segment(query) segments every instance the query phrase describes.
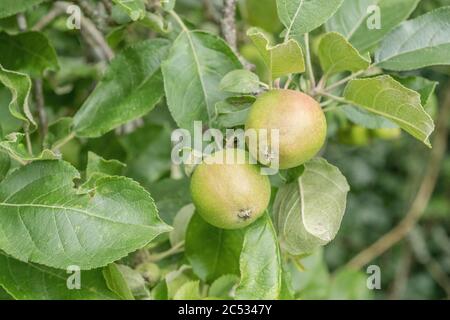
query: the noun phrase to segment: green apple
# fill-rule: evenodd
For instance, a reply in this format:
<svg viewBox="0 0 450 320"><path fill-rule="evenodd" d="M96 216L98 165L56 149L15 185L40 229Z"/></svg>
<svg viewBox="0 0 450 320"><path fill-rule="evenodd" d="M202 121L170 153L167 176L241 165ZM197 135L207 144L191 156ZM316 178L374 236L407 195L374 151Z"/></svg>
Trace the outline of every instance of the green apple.
<svg viewBox="0 0 450 320"><path fill-rule="evenodd" d="M266 151L260 149L264 147L268 149L271 153L276 152L271 142L272 137L270 133L274 129L279 131L279 169L287 169L299 166L311 159L318 153L324 144L326 137L327 125L325 116L318 102L311 97L298 91L290 90L273 90L260 95L251 108L245 127L246 130L256 130L259 134L261 130L265 130L269 136L268 145L264 146L260 140L256 149L249 146L251 154L261 162L265 164L262 158L257 155Z"/></svg>
<svg viewBox="0 0 450 320"><path fill-rule="evenodd" d="M216 152L209 156L200 164L196 168L192 176L191 183L191 191L193 202L196 208L196 212L201 215L204 220L214 226L225 229L238 229L249 225L260 217L265 211L270 201L271 189L270 182L267 176L261 174L260 169L258 165L249 163L249 155L245 150L235 149L225 149ZM246 160L242 162L232 161L224 161L231 157L237 160L236 155Z"/></svg>

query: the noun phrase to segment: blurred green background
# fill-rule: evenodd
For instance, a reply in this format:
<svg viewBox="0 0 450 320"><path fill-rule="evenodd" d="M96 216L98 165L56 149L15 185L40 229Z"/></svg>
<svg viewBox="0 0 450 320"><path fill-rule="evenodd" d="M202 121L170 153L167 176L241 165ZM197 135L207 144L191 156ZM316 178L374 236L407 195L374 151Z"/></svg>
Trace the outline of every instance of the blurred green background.
<svg viewBox="0 0 450 320"><path fill-rule="evenodd" d="M352 124L338 115L330 119L330 136L324 156L340 169L347 178L352 189L348 199L348 206L338 237L325 248L301 260L301 264L291 263L287 266L292 272L292 282L299 298L334 298L419 299L444 299L450 296L450 148L447 151L432 198L424 214L411 234L371 263L381 267L381 289L368 291L366 287L366 271L356 272L341 268L353 257L396 226L406 213L419 187L431 151L405 134L381 134ZM164 102L143 119L143 127L128 135L119 135L113 132L98 139L72 141L61 150L65 159L81 169L85 167L88 149L106 158L114 158L127 163L127 174L140 182L151 191L164 218L170 221L179 208L189 202L187 179L175 181L169 179L171 175L170 153L171 149L170 134L175 127ZM92 80L99 79L103 66L90 54L77 33L65 29L65 20L59 19L46 31L61 57L61 71L51 75L45 83L46 102L52 109L51 118L73 115L95 84ZM245 30L250 26L257 26L265 29L276 40L282 28L276 14L275 0L242 0L239 4L238 28L239 32L239 49L242 55L255 64L261 79L265 76L261 60L245 35ZM177 0L177 11L189 20L192 26L219 34L220 1ZM435 67L401 75L419 75L439 82L435 95L427 107L437 120L444 90L450 90L450 67ZM109 45L120 49L149 31L136 25L134 28L116 28L108 36ZM4 88L0 88L0 123L5 134L13 131L20 125L7 112L10 95ZM422 0L412 16L417 16L438 7L450 4L450 0ZM30 25L49 9L44 5L29 16ZM15 19L2 19L0 29L15 28ZM313 38L321 33L318 29Z"/></svg>

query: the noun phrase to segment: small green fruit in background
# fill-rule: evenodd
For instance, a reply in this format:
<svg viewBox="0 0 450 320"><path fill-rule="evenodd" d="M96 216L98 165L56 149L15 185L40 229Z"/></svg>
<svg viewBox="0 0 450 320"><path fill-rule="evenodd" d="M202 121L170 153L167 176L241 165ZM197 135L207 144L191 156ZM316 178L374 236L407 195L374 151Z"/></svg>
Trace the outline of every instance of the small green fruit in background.
<svg viewBox="0 0 450 320"><path fill-rule="evenodd" d="M340 130L338 137L339 142L345 144L356 146L364 146L370 144L370 132L367 128L357 125L352 125Z"/></svg>
<svg viewBox="0 0 450 320"><path fill-rule="evenodd" d="M379 138L385 140L395 140L401 137L401 129L399 128L381 128L379 129L375 129L373 132L374 137Z"/></svg>
<svg viewBox="0 0 450 320"><path fill-rule="evenodd" d="M153 263L146 262L137 266L136 269L149 284L151 286L155 285L160 279L161 277L161 271L158 265L157 265Z"/></svg>
<svg viewBox="0 0 450 320"><path fill-rule="evenodd" d="M246 151L238 149L225 149L216 152L203 161L194 171L191 182L191 191L193 202L197 211L205 221L214 226L225 229L235 229L242 228L249 225L259 218L264 212L269 204L271 192L270 182L267 176L261 174L259 166L254 164L249 164L249 156ZM236 157L241 157L245 159L245 163L237 162L230 163L224 161L230 157L236 159Z"/></svg>
<svg viewBox="0 0 450 320"><path fill-rule="evenodd" d="M318 102L309 96L298 91L290 90L273 90L263 94L259 97L251 108L245 127L246 130L254 129L258 132L263 129L267 130L268 135L274 129L279 129L279 165L280 169L287 169L299 166L314 157L320 150L325 142L327 127L325 116ZM259 152L250 147L252 155L260 160L257 156ZM269 137L268 141L269 145L268 148L272 149Z"/></svg>

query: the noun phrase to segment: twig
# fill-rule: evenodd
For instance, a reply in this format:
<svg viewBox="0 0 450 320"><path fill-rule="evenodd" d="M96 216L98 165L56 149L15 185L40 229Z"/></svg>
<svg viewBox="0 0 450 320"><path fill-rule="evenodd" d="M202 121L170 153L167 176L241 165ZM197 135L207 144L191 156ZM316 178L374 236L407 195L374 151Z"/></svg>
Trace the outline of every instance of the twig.
<svg viewBox="0 0 450 320"><path fill-rule="evenodd" d="M163 252L154 254L150 254L147 258L147 261L152 262L157 262L164 259L176 254L180 253L184 251L184 241L182 241L177 244L168 250Z"/></svg>
<svg viewBox="0 0 450 320"><path fill-rule="evenodd" d="M427 270L436 283L446 292L448 298L450 298L450 281L449 277L438 262L433 258L429 250L427 243L419 229L415 228L409 235L407 238L409 244L418 262L425 266Z"/></svg>
<svg viewBox="0 0 450 320"><path fill-rule="evenodd" d="M36 79L33 81L34 87L34 94L36 103L36 107L38 112L39 122L39 127L41 135L42 140L44 140L45 136L47 135L48 129L48 121L46 112L45 107L45 102L43 92L43 86L42 79Z"/></svg>
<svg viewBox="0 0 450 320"><path fill-rule="evenodd" d="M328 105L333 103L334 102L336 101L334 100L331 99L327 100L323 102L320 103L320 105L322 108L328 106Z"/></svg>
<svg viewBox="0 0 450 320"><path fill-rule="evenodd" d="M61 7L54 6L51 10L36 23L32 28L33 31L40 31L42 30L51 23L52 23L54 19L61 15L65 12Z"/></svg>
<svg viewBox="0 0 450 320"><path fill-rule="evenodd" d="M427 270L438 285L446 292L447 298L448 299L450 299L450 283L449 278L446 272L438 262L434 259L431 259L425 263L425 266Z"/></svg>
<svg viewBox="0 0 450 320"><path fill-rule="evenodd" d="M109 0L101 0L103 5L104 6L107 13L110 14L111 14L113 6Z"/></svg>
<svg viewBox="0 0 450 320"><path fill-rule="evenodd" d="M325 113L339 109L340 106L335 106L337 105L323 108L323 112L325 112Z"/></svg>
<svg viewBox="0 0 450 320"><path fill-rule="evenodd" d="M25 138L27 150L30 156L34 155L33 154L33 152L32 145L30 135L29 126L27 123L23 127L25 135ZM27 21L25 15L22 13L18 13L16 19L17 17L17 22L19 30L23 32L27 30Z"/></svg>
<svg viewBox="0 0 450 320"><path fill-rule="evenodd" d="M105 31L106 26L107 24L101 14L97 7L95 7L85 0L75 0L79 5L84 14L93 22L99 30Z"/></svg>
<svg viewBox="0 0 450 320"><path fill-rule="evenodd" d="M223 13L223 18L221 24L222 34L227 42L234 51L238 50L237 49L237 42L236 23L235 19L236 7L236 0L224 0Z"/></svg>
<svg viewBox="0 0 450 320"><path fill-rule="evenodd" d="M66 137L57 144L54 147L53 145L52 151L57 151L63 146L69 142L73 139L75 138L75 133L72 132L71 134Z"/></svg>
<svg viewBox="0 0 450 320"><path fill-rule="evenodd" d="M434 147L429 160L426 171L417 194L408 211L405 217L401 220L399 224L373 244L358 254L348 262L347 266L356 269L360 269L374 259L381 255L407 235L418 221L422 215L428 204L436 184L440 170L442 161L445 155L448 131L448 120L450 116L450 85L446 91L442 110L439 116L439 121L437 125L436 134L434 141Z"/></svg>
<svg viewBox="0 0 450 320"><path fill-rule="evenodd" d="M274 80L273 85L274 88L276 89L280 89L280 85L281 81L279 77L278 79Z"/></svg>
<svg viewBox="0 0 450 320"><path fill-rule="evenodd" d="M352 74L345 78L324 89L326 91L330 91L342 85L347 83L349 81L365 73L366 71L367 70L363 70Z"/></svg>
<svg viewBox="0 0 450 320"><path fill-rule="evenodd" d="M113 59L114 53L107 43L102 33L98 30L94 24L90 19L83 15L82 15L80 20L81 26L82 31L86 31L84 33L91 38L91 39L95 44L100 49L104 56L105 60L109 61ZM65 12L71 5L71 3L60 1L55 2L55 6L62 8Z"/></svg>
<svg viewBox="0 0 450 320"><path fill-rule="evenodd" d="M223 15L221 24L221 28L222 34L224 38L236 55L247 70L254 70L255 66L250 63L243 58L238 51L237 44L237 38L236 21L235 17L236 13L236 6L237 0L224 0Z"/></svg>
<svg viewBox="0 0 450 320"><path fill-rule="evenodd" d="M283 89L289 89L290 84L291 84L293 79L291 74L290 74L287 79L284 85Z"/></svg>
<svg viewBox="0 0 450 320"><path fill-rule="evenodd" d="M33 152L31 140L30 135L29 126L27 125L25 125L24 128L26 143L27 150L30 156L33 156Z"/></svg>
<svg viewBox="0 0 450 320"><path fill-rule="evenodd" d="M38 79L33 80L33 85L34 93L39 119L39 128L41 135L42 141L47 133L48 125L44 99L42 83L42 79L38 78ZM21 32L25 31L27 28L27 22L26 18L23 13L17 15L17 19L18 25ZM24 128L26 137L27 149L30 155L34 155L33 154L29 130L28 126Z"/></svg>
<svg viewBox="0 0 450 320"><path fill-rule="evenodd" d="M350 104L350 102L345 99L346 98L336 96L324 91L316 91L317 96L318 95L321 95L338 102L345 104Z"/></svg>
<svg viewBox="0 0 450 320"><path fill-rule="evenodd" d="M397 300L401 298L406 286L411 269L413 258L412 252L410 246L405 246L402 252L401 260L396 267L394 280L392 284L388 298L391 300Z"/></svg>
<svg viewBox="0 0 450 320"><path fill-rule="evenodd" d="M311 85L311 88L316 88L316 83L313 69L312 64L310 48L309 41L309 35L307 32L304 36L305 44L306 58L307 70Z"/></svg>
<svg viewBox="0 0 450 320"><path fill-rule="evenodd" d="M189 32L189 30L183 21L178 15L175 11L171 10L169 13L175 20L179 25L184 32Z"/></svg>

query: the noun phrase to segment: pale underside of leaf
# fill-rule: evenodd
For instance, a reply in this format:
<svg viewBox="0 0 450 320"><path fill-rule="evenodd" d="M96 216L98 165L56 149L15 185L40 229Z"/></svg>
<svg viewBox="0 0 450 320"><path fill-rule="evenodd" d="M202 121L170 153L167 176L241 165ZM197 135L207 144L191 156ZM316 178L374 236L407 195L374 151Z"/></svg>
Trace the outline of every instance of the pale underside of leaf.
<svg viewBox="0 0 450 320"><path fill-rule="evenodd" d="M305 171L298 180L301 208L302 215L305 229L313 235L327 242L331 241L336 235L339 229L346 206L346 195L350 189L345 178L337 168L328 164L324 159L314 159L305 164ZM331 209L337 217L334 219L329 219ZM329 185L325 193L322 186ZM316 205L321 202L323 205Z"/></svg>
<svg viewBox="0 0 450 320"><path fill-rule="evenodd" d="M434 129L434 124L432 118L426 113L421 104L420 95L416 92L405 87L389 76L381 76L374 78L352 80L347 86L344 93L345 99L357 106L362 107L371 112L382 116L396 123L403 129L419 140L424 142L428 147L431 147L429 138Z"/></svg>
<svg viewBox="0 0 450 320"><path fill-rule="evenodd" d="M335 237L339 229L346 207L346 198L349 188L345 178L336 167L329 164L323 159L313 159L305 164L304 171L296 183L291 183L282 187L278 192L274 204L274 215L281 243L283 249L294 255L311 252L319 246L325 245Z"/></svg>
<svg viewBox="0 0 450 320"><path fill-rule="evenodd" d="M415 19L404 22L393 31L384 39L375 55L376 64L381 67L391 70L410 70L417 69L432 65L441 65L450 64L450 56L448 53L450 49L450 7L445 7L428 13Z"/></svg>

